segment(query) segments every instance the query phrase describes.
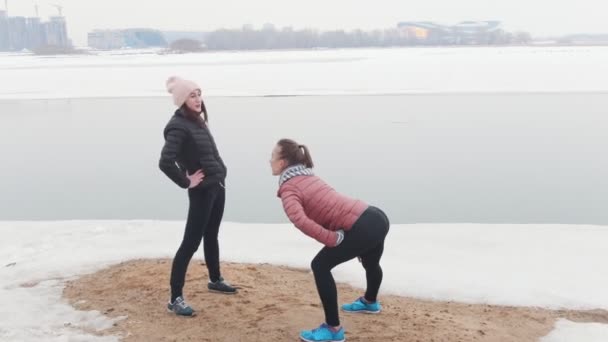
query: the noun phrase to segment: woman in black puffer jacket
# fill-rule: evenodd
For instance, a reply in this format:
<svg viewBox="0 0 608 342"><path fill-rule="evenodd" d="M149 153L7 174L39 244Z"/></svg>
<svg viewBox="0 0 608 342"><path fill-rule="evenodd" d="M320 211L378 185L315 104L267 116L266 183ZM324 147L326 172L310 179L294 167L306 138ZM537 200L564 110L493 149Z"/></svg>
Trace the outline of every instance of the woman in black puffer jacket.
<svg viewBox="0 0 608 342"><path fill-rule="evenodd" d="M167 90L172 94L174 103L178 108L167 124L164 130L165 143L161 152L159 167L172 181L182 188L188 189L189 203L189 211L183 239L173 261L171 275L171 298L167 309L183 316L191 316L196 313L184 300L182 291L189 262L203 240L205 259L209 274L208 290L232 295L238 291L222 279L220 271L218 233L223 215L225 200L225 181L227 170L207 125L208 117L199 86L194 82L176 77L172 77L167 80Z"/></svg>

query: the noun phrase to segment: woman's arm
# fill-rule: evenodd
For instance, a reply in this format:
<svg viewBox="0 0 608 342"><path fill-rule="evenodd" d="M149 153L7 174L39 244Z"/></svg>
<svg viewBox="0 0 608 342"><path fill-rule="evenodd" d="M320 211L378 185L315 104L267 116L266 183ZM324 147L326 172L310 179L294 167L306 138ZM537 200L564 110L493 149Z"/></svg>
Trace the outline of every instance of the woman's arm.
<svg viewBox="0 0 608 342"><path fill-rule="evenodd" d="M329 247L335 247L338 243L338 233L327 229L308 217L306 214L297 188L291 187L287 184L284 184L286 188L282 190L280 195L281 197L285 213L294 225L305 234L313 238L323 244Z"/></svg>
<svg viewBox="0 0 608 342"><path fill-rule="evenodd" d="M186 138L186 132L182 129L174 128L169 130L166 132L165 143L161 152L161 156L159 162L159 167L174 183L183 188L188 188L190 185L190 180L186 177L186 173L177 166L177 156Z"/></svg>

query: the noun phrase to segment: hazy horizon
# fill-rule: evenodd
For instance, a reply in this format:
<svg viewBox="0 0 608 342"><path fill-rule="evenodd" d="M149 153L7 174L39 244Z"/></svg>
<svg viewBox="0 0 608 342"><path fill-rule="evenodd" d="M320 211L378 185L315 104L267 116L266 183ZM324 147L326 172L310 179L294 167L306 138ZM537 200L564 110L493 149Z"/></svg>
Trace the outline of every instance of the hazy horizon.
<svg viewBox="0 0 608 342"><path fill-rule="evenodd" d="M276 0L262 0L255 2L228 0L210 5L190 0L175 0L171 2L145 2L141 0L92 2L79 0L25 1L8 0L9 16L34 16L37 2L40 17L47 18L52 15L57 15L58 11L52 4L63 5L62 13L67 18L69 35L75 45L86 45L87 33L95 29L117 29L138 27L159 29L165 31L211 31L222 28L239 28L248 23L258 28L269 22L279 28L291 26L295 29L313 28L325 31L341 29L348 30L358 29L367 30L392 28L402 21L432 21L444 24L454 24L461 21L500 20L507 31L526 31L537 37L582 33L608 33L608 23L605 19L603 7L608 6L592 0L582 0L575 2L539 0L532 4L524 0L516 0L493 3L481 0L465 0L457 3L435 0L419 3L407 3L397 0L380 0L372 2L337 0L328 5L320 0L292 3ZM0 8L4 9L4 4L0 3Z"/></svg>

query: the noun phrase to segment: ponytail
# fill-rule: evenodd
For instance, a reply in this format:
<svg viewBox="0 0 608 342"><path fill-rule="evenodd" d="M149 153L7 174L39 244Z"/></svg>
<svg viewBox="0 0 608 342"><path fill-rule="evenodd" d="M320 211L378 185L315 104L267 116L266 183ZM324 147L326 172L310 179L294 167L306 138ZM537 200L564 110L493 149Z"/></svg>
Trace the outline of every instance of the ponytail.
<svg viewBox="0 0 608 342"><path fill-rule="evenodd" d="M302 164L309 168L313 168L314 166L310 152L306 145L301 145L293 140L289 139L282 139L278 141L277 145L281 147L281 158L286 160L289 166L298 164Z"/></svg>
<svg viewBox="0 0 608 342"><path fill-rule="evenodd" d="M299 145L299 148L302 149L304 159L303 160L303 164L308 168L313 168L314 166L310 153L306 145Z"/></svg>

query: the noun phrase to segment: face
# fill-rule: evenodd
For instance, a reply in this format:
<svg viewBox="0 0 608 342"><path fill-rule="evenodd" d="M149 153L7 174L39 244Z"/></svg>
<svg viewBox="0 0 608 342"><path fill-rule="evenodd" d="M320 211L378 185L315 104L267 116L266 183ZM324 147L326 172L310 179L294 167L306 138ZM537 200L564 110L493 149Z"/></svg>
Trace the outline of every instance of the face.
<svg viewBox="0 0 608 342"><path fill-rule="evenodd" d="M276 145L273 150L272 153L270 163L272 171L272 175L276 176L281 174L281 172L285 169L287 164L286 160L282 159L281 159L280 155L281 151L281 147L278 145Z"/></svg>
<svg viewBox="0 0 608 342"><path fill-rule="evenodd" d="M185 102L187 107L191 110L197 113L201 113L202 108L201 101L202 103L201 91L198 89L189 94L189 96Z"/></svg>

